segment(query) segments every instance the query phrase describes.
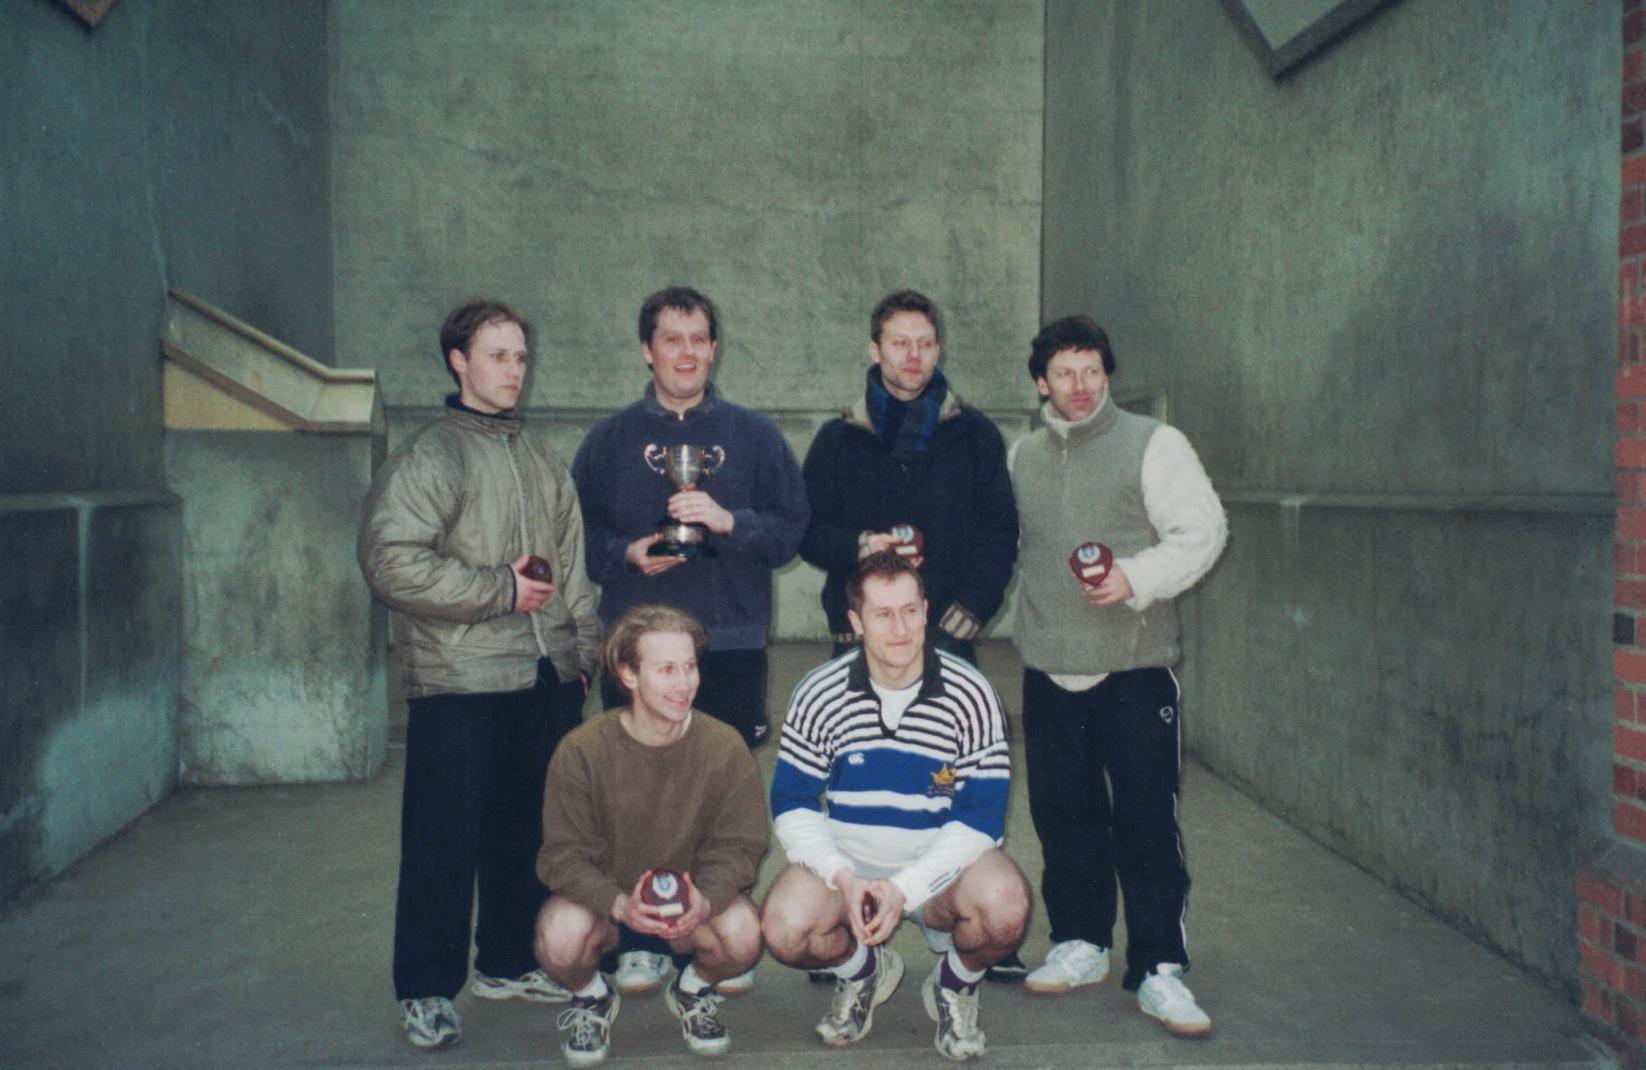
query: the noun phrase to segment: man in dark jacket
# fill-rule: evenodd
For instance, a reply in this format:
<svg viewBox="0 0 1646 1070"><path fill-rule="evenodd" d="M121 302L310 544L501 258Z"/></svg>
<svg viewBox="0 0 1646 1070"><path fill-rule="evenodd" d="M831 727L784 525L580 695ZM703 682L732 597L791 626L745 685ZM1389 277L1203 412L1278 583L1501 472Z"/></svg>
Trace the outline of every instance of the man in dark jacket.
<svg viewBox="0 0 1646 1070"><path fill-rule="evenodd" d="M894 548L918 566L932 611L929 642L975 663L972 641L1000 607L1015 562L1018 524L1001 434L988 418L954 394L939 366L943 321L933 301L916 291L900 291L883 298L871 312L866 389L840 416L824 425L813 440L802 469L813 516L800 550L802 557L827 573L821 600L839 653L860 640L848 620L844 586L864 555Z"/></svg>
<svg viewBox="0 0 1646 1070"><path fill-rule="evenodd" d="M1018 522L1002 437L993 422L951 390L941 369L942 319L936 304L919 292L904 289L884 297L871 312L866 389L838 417L825 424L816 435L802 465L812 517L799 553L827 574L821 598L838 655L862 641L848 619L845 585L865 556L888 548L911 560L921 574L930 608L927 643L976 664L973 640L1001 606L1016 558ZM1027 971L1015 952L989 970L991 980L1020 980ZM815 972L818 984L833 979Z"/></svg>

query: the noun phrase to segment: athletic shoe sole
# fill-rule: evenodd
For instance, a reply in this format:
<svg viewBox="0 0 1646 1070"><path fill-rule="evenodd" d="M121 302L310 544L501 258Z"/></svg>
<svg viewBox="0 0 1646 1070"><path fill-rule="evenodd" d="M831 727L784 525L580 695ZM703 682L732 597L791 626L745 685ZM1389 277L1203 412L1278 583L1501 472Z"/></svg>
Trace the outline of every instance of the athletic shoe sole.
<svg viewBox="0 0 1646 1070"><path fill-rule="evenodd" d="M540 1003L559 1004L568 1003L572 995L564 990L550 990L508 982L497 984L487 984L477 979L471 982L470 989L471 994L478 998L494 1000L517 999Z"/></svg>
<svg viewBox="0 0 1646 1070"><path fill-rule="evenodd" d="M1167 1031L1176 1036L1187 1038L1198 1038L1208 1036L1212 1031L1212 1023L1207 1023L1203 1025L1175 1023L1153 1013L1139 1004L1137 1009L1147 1016L1161 1023Z"/></svg>
<svg viewBox="0 0 1646 1070"><path fill-rule="evenodd" d="M1037 995L1056 995L1065 994L1075 988L1101 984L1108 980L1111 971L1106 971L1096 978L1079 980L1074 982L1061 981L1057 982L1037 981L1031 976L1022 981L1025 991Z"/></svg>
<svg viewBox="0 0 1646 1070"><path fill-rule="evenodd" d="M639 995L654 991L663 986L670 979L670 965L665 965L662 971L652 979L644 981L625 981L613 976L614 988L626 995Z"/></svg>
<svg viewBox="0 0 1646 1070"><path fill-rule="evenodd" d="M460 1036L455 1033L450 1033L438 1038L431 1038L407 1033L407 1038L412 1045L423 1051L435 1051L451 1046Z"/></svg>

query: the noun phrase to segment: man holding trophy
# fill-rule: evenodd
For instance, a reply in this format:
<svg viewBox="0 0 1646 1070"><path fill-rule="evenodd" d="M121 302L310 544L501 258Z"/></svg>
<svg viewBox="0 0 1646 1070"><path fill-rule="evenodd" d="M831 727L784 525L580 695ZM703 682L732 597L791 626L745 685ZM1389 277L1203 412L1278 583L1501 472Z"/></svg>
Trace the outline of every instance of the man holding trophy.
<svg viewBox="0 0 1646 1070"><path fill-rule="evenodd" d="M639 312L638 341L652 378L638 402L598 423L585 438L572 465L585 522L589 577L602 587L599 616L607 629L632 606L659 602L688 612L705 626L709 643L698 659L700 681L695 707L733 726L751 747L766 736L767 635L772 611L772 571L794 557L810 515L796 458L772 420L723 399L709 379L718 348L718 316L713 302L693 288L672 287L647 296ZM651 951L625 947L616 975L619 989L630 994L660 986L669 963L659 946ZM722 992L746 990L745 978L721 984ZM607 691L607 707L623 704L623 698Z"/></svg>
<svg viewBox="0 0 1646 1070"><path fill-rule="evenodd" d="M1116 878L1124 899L1128 942L1124 989L1137 992L1140 1008L1178 1036L1210 1033L1211 1022L1180 978L1189 965L1184 927L1189 881L1176 814L1180 769L1180 690L1171 668L1181 656L1174 598L1206 575L1226 544L1227 528L1220 501L1185 435L1162 422L1119 409L1107 390L1116 362L1106 332L1087 316L1072 316L1046 325L1032 342L1029 372L1042 399L1044 425L1014 445L1008 462L1022 522L1020 600L1013 638L1025 664L1023 721L1031 815L1044 852L1043 892L1054 942L1045 963L1025 980L1028 991L1052 995L1106 980L1117 906Z"/></svg>
<svg viewBox="0 0 1646 1070"><path fill-rule="evenodd" d="M699 708L737 728L752 746L765 730L766 643L771 611L771 573L795 555L809 516L799 465L771 419L723 399L709 379L718 348L718 313L707 297L692 289L675 286L647 297L638 316L641 353L653 376L641 399L593 427L575 456L573 473L584 511L590 577L602 587L600 617L607 627L633 604L664 603L688 611L706 626L710 642L700 661Z"/></svg>

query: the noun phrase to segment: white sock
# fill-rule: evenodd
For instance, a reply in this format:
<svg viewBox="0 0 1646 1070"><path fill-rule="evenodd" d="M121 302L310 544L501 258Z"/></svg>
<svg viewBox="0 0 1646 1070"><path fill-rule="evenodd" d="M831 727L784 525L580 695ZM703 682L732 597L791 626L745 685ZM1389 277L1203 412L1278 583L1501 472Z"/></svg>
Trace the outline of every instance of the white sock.
<svg viewBox="0 0 1646 1070"><path fill-rule="evenodd" d="M689 964L680 974L679 985L682 991L692 995L701 995L714 986L710 983L705 981L695 969L695 962Z"/></svg>
<svg viewBox="0 0 1646 1070"><path fill-rule="evenodd" d="M832 968L832 972L838 977L847 980L852 980L862 971L867 962L869 951L868 947L860 942L854 940L854 950L844 962Z"/></svg>
<svg viewBox="0 0 1646 1070"><path fill-rule="evenodd" d="M604 977L600 972L596 971L591 981L580 989L573 992L573 997L581 999L601 999L609 992Z"/></svg>
<svg viewBox="0 0 1646 1070"><path fill-rule="evenodd" d="M956 948L950 948L945 955L946 964L949 970L956 978L964 982L969 986L975 986L985 975L986 969L972 970L963 964Z"/></svg>

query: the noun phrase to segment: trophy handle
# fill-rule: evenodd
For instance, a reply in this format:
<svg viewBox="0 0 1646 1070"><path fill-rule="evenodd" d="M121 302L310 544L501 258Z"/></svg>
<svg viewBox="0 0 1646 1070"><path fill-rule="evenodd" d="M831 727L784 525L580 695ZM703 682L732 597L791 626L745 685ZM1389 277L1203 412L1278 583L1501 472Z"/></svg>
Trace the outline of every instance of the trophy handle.
<svg viewBox="0 0 1646 1070"><path fill-rule="evenodd" d="M704 476L710 475L724 463L725 455L724 450L718 446L705 447L703 465L701 473Z"/></svg>
<svg viewBox="0 0 1646 1070"><path fill-rule="evenodd" d="M666 449L654 443L646 445L643 449L643 457L647 465L657 474L667 476L666 466L663 462L666 455Z"/></svg>

